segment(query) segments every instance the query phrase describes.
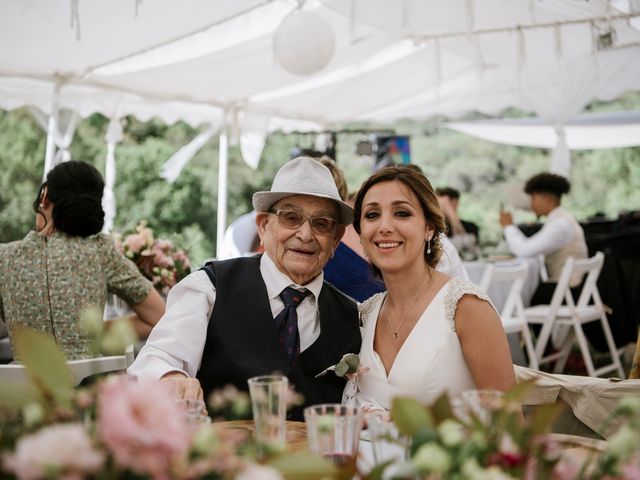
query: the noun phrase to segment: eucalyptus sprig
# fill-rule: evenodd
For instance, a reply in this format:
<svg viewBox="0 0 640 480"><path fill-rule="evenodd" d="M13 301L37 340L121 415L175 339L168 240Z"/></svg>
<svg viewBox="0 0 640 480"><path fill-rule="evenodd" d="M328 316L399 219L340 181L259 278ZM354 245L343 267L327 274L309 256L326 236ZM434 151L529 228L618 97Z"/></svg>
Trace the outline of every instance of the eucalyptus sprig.
<svg viewBox="0 0 640 480"><path fill-rule="evenodd" d="M330 371L333 371L336 376L343 378L348 375L355 374L358 370L360 364L360 360L358 355L353 353L346 353L341 359L338 363L327 368L315 376L317 378L322 376L326 374Z"/></svg>

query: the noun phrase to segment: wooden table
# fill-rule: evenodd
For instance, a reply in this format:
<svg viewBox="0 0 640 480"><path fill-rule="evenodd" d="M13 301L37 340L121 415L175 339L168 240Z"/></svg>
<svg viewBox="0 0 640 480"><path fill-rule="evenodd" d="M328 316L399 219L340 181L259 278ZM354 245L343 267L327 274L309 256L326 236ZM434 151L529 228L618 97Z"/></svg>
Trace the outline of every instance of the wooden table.
<svg viewBox="0 0 640 480"><path fill-rule="evenodd" d="M307 434L305 422L290 421L286 421L285 428L285 438L287 450L292 451L298 451L307 449ZM235 420L233 421L214 422L215 428L244 431L247 435L247 437L254 436L255 428L253 420Z"/></svg>

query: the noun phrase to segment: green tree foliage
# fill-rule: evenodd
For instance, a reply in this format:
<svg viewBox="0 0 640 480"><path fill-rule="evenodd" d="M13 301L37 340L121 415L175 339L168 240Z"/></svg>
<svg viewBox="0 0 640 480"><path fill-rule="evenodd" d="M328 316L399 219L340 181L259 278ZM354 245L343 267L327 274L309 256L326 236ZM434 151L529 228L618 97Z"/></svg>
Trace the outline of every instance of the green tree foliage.
<svg viewBox="0 0 640 480"><path fill-rule="evenodd" d="M208 142L184 169L174 184L168 183L159 176L162 164L202 130L180 122L169 126L156 119L144 123L128 116L124 121L124 139L116 148L117 176L115 190L117 209L114 230L122 232L133 229L139 221L146 220L158 236L171 238L188 251L195 265L215 255L218 177L218 147L217 136ZM529 177L548 168L550 152L539 149L497 145L439 127L435 121L428 124L407 121L397 123L394 127L398 134L410 135L413 162L423 169L435 187L452 186L462 191L460 211L462 217L480 224L482 243L498 242L501 233L497 220L500 203L506 201L505 186L525 181ZM32 202L42 179L46 134L26 109L0 113L0 243L22 238L33 225ZM620 212L640 209L640 147L608 150L572 152L572 190L563 203L581 220L601 212L613 218ZM255 191L268 189L275 173L289 158L293 147L313 147L314 135L275 133L267 138L259 167L256 171L245 165L238 148L231 139L228 170L228 224L239 216L251 210L251 196ZM100 115L92 115L79 123L71 149L72 158L88 161L104 172L106 149L104 137L109 120ZM359 132L338 134L337 161L345 172L350 191L355 192L371 172L372 160L355 154L355 144L368 136ZM590 111L620 110L640 108L640 93L630 93L611 103L593 103ZM516 221L534 220L530 212L514 211ZM504 116L519 117L526 114L510 109Z"/></svg>

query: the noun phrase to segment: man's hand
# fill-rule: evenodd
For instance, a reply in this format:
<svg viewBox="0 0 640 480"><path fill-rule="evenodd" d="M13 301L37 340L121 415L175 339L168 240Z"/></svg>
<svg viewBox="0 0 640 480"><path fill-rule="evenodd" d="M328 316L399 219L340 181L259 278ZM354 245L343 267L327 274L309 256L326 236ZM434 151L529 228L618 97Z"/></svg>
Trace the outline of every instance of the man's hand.
<svg viewBox="0 0 640 480"><path fill-rule="evenodd" d="M159 380L169 388L171 395L178 399L203 400L203 392L199 382L197 379L188 377L182 373L173 371L166 374Z"/></svg>
<svg viewBox="0 0 640 480"><path fill-rule="evenodd" d="M513 220L512 215L511 213L507 211L501 210L500 213L499 221L502 227L505 227L513 224Z"/></svg>

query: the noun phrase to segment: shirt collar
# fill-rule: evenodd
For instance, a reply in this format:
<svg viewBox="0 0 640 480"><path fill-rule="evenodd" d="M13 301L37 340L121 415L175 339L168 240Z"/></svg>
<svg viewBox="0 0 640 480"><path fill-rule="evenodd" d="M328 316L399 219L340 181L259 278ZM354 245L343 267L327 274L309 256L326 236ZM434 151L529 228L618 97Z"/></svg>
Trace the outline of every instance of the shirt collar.
<svg viewBox="0 0 640 480"><path fill-rule="evenodd" d="M558 206L552 210L547 216L547 219L550 219L554 217L560 216L563 210L561 206Z"/></svg>
<svg viewBox="0 0 640 480"><path fill-rule="evenodd" d="M301 290L307 288L313 295L317 308L319 295L323 285L323 271L311 281L305 285L300 285L295 283L286 275L281 272L266 252L261 256L260 263L260 271L266 286L269 299L273 299L279 296L282 291L287 287L292 287Z"/></svg>

